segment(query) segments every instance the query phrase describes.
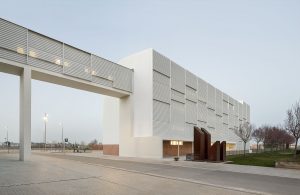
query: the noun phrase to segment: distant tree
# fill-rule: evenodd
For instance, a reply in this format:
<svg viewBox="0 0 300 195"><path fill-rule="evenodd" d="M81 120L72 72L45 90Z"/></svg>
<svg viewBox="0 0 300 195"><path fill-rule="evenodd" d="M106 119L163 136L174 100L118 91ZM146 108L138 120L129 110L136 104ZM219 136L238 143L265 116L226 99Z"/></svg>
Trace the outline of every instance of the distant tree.
<svg viewBox="0 0 300 195"><path fill-rule="evenodd" d="M240 125L239 128L235 129L235 131L234 131L237 136L243 141L244 145L244 157L246 154L246 146L247 142L249 142L251 138L252 132L254 128L253 125L252 125L248 123L244 123Z"/></svg>
<svg viewBox="0 0 300 195"><path fill-rule="evenodd" d="M98 143L97 139L92 140L89 144L90 145L94 145L98 144Z"/></svg>
<svg viewBox="0 0 300 195"><path fill-rule="evenodd" d="M296 159L298 141L300 137L300 103L297 101L291 108L287 110L287 117L285 121L286 130L293 136L295 140L294 156Z"/></svg>
<svg viewBox="0 0 300 195"><path fill-rule="evenodd" d="M256 150L257 149L256 151L258 152L259 148L259 143L264 141L265 135L264 128L262 127L255 129L252 134L252 137L255 141L257 146Z"/></svg>

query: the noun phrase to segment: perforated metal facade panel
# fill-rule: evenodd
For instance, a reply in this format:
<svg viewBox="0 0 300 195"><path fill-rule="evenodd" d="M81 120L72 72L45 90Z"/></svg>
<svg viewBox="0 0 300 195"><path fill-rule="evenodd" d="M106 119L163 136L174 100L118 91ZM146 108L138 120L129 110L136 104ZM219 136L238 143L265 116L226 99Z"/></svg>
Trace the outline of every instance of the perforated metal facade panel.
<svg viewBox="0 0 300 195"><path fill-rule="evenodd" d="M194 126L196 125L187 123L185 125L184 137L188 140L193 141L194 131Z"/></svg>
<svg viewBox="0 0 300 195"><path fill-rule="evenodd" d="M247 103L247 117L246 117L248 122L250 122L250 107Z"/></svg>
<svg viewBox="0 0 300 195"><path fill-rule="evenodd" d="M60 73L64 72L63 71L63 67L46 61L40 60L35 58L29 57L28 60L28 64L30 64L32 66L44 69L50 71Z"/></svg>
<svg viewBox="0 0 300 195"><path fill-rule="evenodd" d="M185 103L185 95L184 94L179 92L175 90L171 90L171 99L174 100L179 101L177 102Z"/></svg>
<svg viewBox="0 0 300 195"><path fill-rule="evenodd" d="M159 101L153 100L153 134L156 136L167 136L168 132L170 132L170 105Z"/></svg>
<svg viewBox="0 0 300 195"><path fill-rule="evenodd" d="M223 105L222 103L223 110L222 108L223 113L228 114L229 114L228 109L229 109L229 105L228 101L229 103L228 96L228 95L224 93L223 94Z"/></svg>
<svg viewBox="0 0 300 195"><path fill-rule="evenodd" d="M222 112L223 103L222 92L218 89L216 89L216 114L222 117L223 111Z"/></svg>
<svg viewBox="0 0 300 195"><path fill-rule="evenodd" d="M234 126L234 119L233 110L233 106L230 102L229 104L229 128L233 128Z"/></svg>
<svg viewBox="0 0 300 195"><path fill-rule="evenodd" d="M194 102L187 100L186 101L186 122L189 123L197 125L197 104Z"/></svg>
<svg viewBox="0 0 300 195"><path fill-rule="evenodd" d="M238 116L238 101L236 100L233 101L234 109L234 115L237 116Z"/></svg>
<svg viewBox="0 0 300 195"><path fill-rule="evenodd" d="M194 89L195 90L197 90L197 77L195 75L188 71L186 71L186 85Z"/></svg>
<svg viewBox="0 0 300 195"><path fill-rule="evenodd" d="M10 60L21 63L26 63L27 57L28 56L19 54L16 52L2 48L0 46L0 57L5 59Z"/></svg>
<svg viewBox="0 0 300 195"><path fill-rule="evenodd" d="M106 79L96 76L92 76L92 81L95 83L105 86L109 87L113 87L113 81Z"/></svg>
<svg viewBox="0 0 300 195"><path fill-rule="evenodd" d="M1 19L0 20L0 57L10 60L22 63L26 63L27 45L27 29Z"/></svg>
<svg viewBox="0 0 300 195"><path fill-rule="evenodd" d="M153 99L155 99L166 103L170 103L170 78L165 75L155 71L153 71Z"/></svg>
<svg viewBox="0 0 300 195"><path fill-rule="evenodd" d="M223 118L222 116L223 120L223 123L228 125L229 123L229 115L224 113L223 114Z"/></svg>
<svg viewBox="0 0 300 195"><path fill-rule="evenodd" d="M235 116L233 116L234 120L234 127L236 130L239 126L239 121L238 116L233 115Z"/></svg>
<svg viewBox="0 0 300 195"><path fill-rule="evenodd" d="M115 69L113 83L113 87L119 89L130 92L132 92L132 88L133 76L132 70L129 69L125 67L118 65Z"/></svg>
<svg viewBox="0 0 300 195"><path fill-rule="evenodd" d="M93 55L92 56L92 70L93 76L101 77L102 78L113 81L115 79L114 77L116 69L116 68L118 65L114 63L100 57Z"/></svg>
<svg viewBox="0 0 300 195"><path fill-rule="evenodd" d="M222 104L223 109L223 113L228 114L229 112L229 103L227 101L223 100L223 106Z"/></svg>
<svg viewBox="0 0 300 195"><path fill-rule="evenodd" d="M215 99L216 101L215 97L216 98L215 96L216 92L215 94L215 89L212 85L208 84L207 87L208 85L208 93L207 104L208 108L215 110Z"/></svg>
<svg viewBox="0 0 300 195"><path fill-rule="evenodd" d="M228 131L229 131L228 124L224 124L223 122L223 132L224 136L222 140L227 140L228 142L229 138Z"/></svg>
<svg viewBox="0 0 300 195"><path fill-rule="evenodd" d="M185 70L181 67L175 63L173 62L171 62L171 88L182 93L185 93Z"/></svg>
<svg viewBox="0 0 300 195"><path fill-rule="evenodd" d="M188 86L186 86L186 99L187 99L196 103L197 103L197 98L198 100L197 95L197 91L194 89Z"/></svg>
<svg viewBox="0 0 300 195"><path fill-rule="evenodd" d="M242 105L242 116L244 120L246 120L247 106L244 102Z"/></svg>
<svg viewBox="0 0 300 195"><path fill-rule="evenodd" d="M166 76L170 77L170 60L164 56L155 51L153 51L153 69L161 73L166 75Z"/></svg>
<svg viewBox="0 0 300 195"><path fill-rule="evenodd" d="M91 76L91 56L87 53L84 52L80 50L67 45L65 45L64 48L64 74L65 74L79 78L91 81L92 77Z"/></svg>
<svg viewBox="0 0 300 195"><path fill-rule="evenodd" d="M90 54L73 47L68 45L64 45L64 58L68 60L72 61L85 66L90 66L91 64L91 56Z"/></svg>
<svg viewBox="0 0 300 195"><path fill-rule="evenodd" d="M208 129L207 128L207 123L202 121L198 121L198 125L196 125L200 128Z"/></svg>
<svg viewBox="0 0 300 195"><path fill-rule="evenodd" d="M91 67L87 65L86 66L66 59L64 59L64 70L63 68L64 74L75 77L86 80L91 81L91 76L90 71L91 73Z"/></svg>
<svg viewBox="0 0 300 195"><path fill-rule="evenodd" d="M177 131L183 131L185 128L185 105L179 102L171 100L171 126L172 130Z"/></svg>
<svg viewBox="0 0 300 195"><path fill-rule="evenodd" d="M207 108L206 103L205 103L201 101L199 101L198 104L198 121L201 121L206 123L207 121Z"/></svg>
<svg viewBox="0 0 300 195"><path fill-rule="evenodd" d="M198 99L201 101L206 103L207 101L207 83L201 79L199 77L198 79Z"/></svg>
<svg viewBox="0 0 300 195"><path fill-rule="evenodd" d="M215 116L216 118L215 111L213 110L208 108L207 111L207 126L210 128L215 128L216 123Z"/></svg>
<svg viewBox="0 0 300 195"><path fill-rule="evenodd" d="M215 136L217 141L223 141L224 139L225 134L223 128L223 121L221 116L216 115L216 125L215 132L216 136Z"/></svg>
<svg viewBox="0 0 300 195"><path fill-rule="evenodd" d="M0 44L1 42L0 47L16 52L26 54L27 52L27 29L17 25L4 20L0 19Z"/></svg>
<svg viewBox="0 0 300 195"><path fill-rule="evenodd" d="M56 57L60 59L61 61L63 56L63 43L47 37L37 33L31 31L30 30L28 35L29 37L28 42L29 40L29 47L37 50L42 51L50 55L50 57ZM56 63L55 59L51 60L49 60L50 62L55 63ZM61 62L62 65L62 60ZM46 58L45 60L47 60Z"/></svg>
<svg viewBox="0 0 300 195"><path fill-rule="evenodd" d="M33 66L45 70L63 74L106 86L125 91L132 92L132 85L133 71L125 67L119 65L71 46L64 43L48 37L2 19L0 19L0 57Z"/></svg>
<svg viewBox="0 0 300 195"><path fill-rule="evenodd" d="M29 31L28 38L29 49L29 53L28 64L33 66L51 71L59 73L63 73L63 43L57 41L47 37L31 31Z"/></svg>
<svg viewBox="0 0 300 195"><path fill-rule="evenodd" d="M238 115L241 120L242 118L243 111L241 110L243 110L243 106L239 101L238 104Z"/></svg>

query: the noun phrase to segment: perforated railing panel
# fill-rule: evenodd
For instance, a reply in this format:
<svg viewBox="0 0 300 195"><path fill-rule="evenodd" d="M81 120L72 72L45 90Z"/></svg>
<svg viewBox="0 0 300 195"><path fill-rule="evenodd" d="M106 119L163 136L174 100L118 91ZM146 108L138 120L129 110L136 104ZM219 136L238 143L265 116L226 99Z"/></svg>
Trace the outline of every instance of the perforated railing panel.
<svg viewBox="0 0 300 195"><path fill-rule="evenodd" d="M33 31L0 18L0 57L9 60L32 66L39 69L62 74L84 80L93 83L97 85L128 92L132 92L133 76L133 70L112 62L105 59L84 51L72 46ZM164 71L166 75L168 70L167 69ZM161 56L161 62L164 56Z"/></svg>

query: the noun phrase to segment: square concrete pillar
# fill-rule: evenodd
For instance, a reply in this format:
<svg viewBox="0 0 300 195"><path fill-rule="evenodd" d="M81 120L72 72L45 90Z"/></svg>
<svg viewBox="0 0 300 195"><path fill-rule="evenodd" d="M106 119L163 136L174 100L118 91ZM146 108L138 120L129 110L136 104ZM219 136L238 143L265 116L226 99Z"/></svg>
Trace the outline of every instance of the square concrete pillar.
<svg viewBox="0 0 300 195"><path fill-rule="evenodd" d="M20 161L24 161L28 159L30 157L31 153L31 70L29 67L25 67L22 72L20 76L20 117L20 135L19 140L20 138L19 159Z"/></svg>

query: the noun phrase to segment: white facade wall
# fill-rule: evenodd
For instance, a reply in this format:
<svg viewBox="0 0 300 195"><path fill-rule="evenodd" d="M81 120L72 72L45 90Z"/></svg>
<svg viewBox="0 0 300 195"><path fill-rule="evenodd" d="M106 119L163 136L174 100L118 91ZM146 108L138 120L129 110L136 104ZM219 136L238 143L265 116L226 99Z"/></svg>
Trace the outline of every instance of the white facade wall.
<svg viewBox="0 0 300 195"><path fill-rule="evenodd" d="M152 49L148 49L120 60L120 64L134 69L134 74L133 93L130 97L130 101L132 106L132 130L126 133L120 126L119 131L120 155L127 156L162 157L162 140L174 140L193 141L193 132L194 126L205 128L212 134L212 141L226 141L230 143L236 144L236 149L242 149L242 144L234 133L234 129L238 127L241 123L250 121L250 106L244 102L239 102L185 69L161 54Z"/></svg>
<svg viewBox="0 0 300 195"><path fill-rule="evenodd" d="M144 106L146 105L147 111L151 111L152 116L147 116L147 130L135 127L135 132L139 132L137 135L141 134L150 136L159 137L163 140L176 140L193 141L193 127L198 126L207 129L212 135L212 141L225 141L232 143L239 144L239 139L234 133L234 129L238 127L242 122L250 121L250 106L244 102L240 102L234 99L190 72L163 55L154 50L150 49L145 51L148 57L142 52L126 58L126 64L123 60L119 62L123 65L134 69L137 75L136 68L143 67L144 74L148 75L143 77L145 82L141 83L137 80L135 74L134 93L141 93L144 95L138 99L143 106L134 107L135 115L141 116L145 110ZM151 98L143 99L149 91L153 92ZM140 66L129 66L132 61ZM143 85L137 90L135 84L139 85ZM135 118L134 123L138 123Z"/></svg>

